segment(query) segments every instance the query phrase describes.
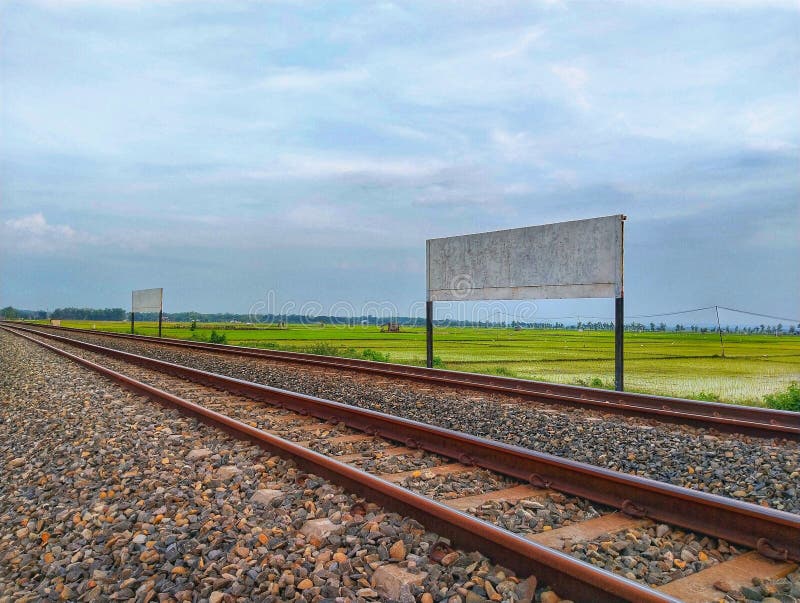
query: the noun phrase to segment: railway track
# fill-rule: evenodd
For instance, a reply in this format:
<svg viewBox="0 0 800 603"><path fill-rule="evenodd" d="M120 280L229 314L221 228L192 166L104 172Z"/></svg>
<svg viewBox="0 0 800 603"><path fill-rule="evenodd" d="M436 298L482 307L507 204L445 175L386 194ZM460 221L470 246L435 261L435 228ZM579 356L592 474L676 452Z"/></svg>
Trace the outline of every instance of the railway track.
<svg viewBox="0 0 800 603"><path fill-rule="evenodd" d="M20 329L8 329L112 378L126 387L173 406L273 452L294 457L300 465L388 507L414 517L464 547L480 550L523 575L534 573L562 595L578 600L602 601L611 600L648 601L678 600L705 601L719 594L712 585L722 579L734 584L748 584L751 577L772 578L789 573L795 566L789 561L800 559L800 520L797 516L565 460L388 415L256 384L41 332L22 333ZM727 540L753 550L721 560L707 568L654 589L575 560L559 550L568 542L585 542L599 550L612 534L652 529L655 521ZM583 521L515 533L479 519L485 508L500 504L523 510L525 502L552 499L554 494L597 503L609 508ZM495 484L490 492L481 492L480 486L444 488L446 499L437 502L414 491L417 483L431 480L444 486L449 478L470 473ZM186 391L205 400L202 406L140 380L144 376L147 381L173 380L170 390ZM80 356L37 339L44 338L79 349ZM127 374L100 365L97 359L108 358ZM240 399L210 402L220 391ZM228 413L236 405L243 405L238 419ZM267 413L265 421L252 425L257 413ZM383 472L387 466L401 471Z"/></svg>
<svg viewBox="0 0 800 603"><path fill-rule="evenodd" d="M112 333L35 324L35 328L64 332L87 333L97 336L138 341L191 350L211 351L222 354L351 371L409 380L416 382L511 395L515 397L552 405L592 409L624 416L643 417L669 423L699 427L719 432L800 441L800 413L735 405L614 391L509 378L360 360L337 358L308 354L144 336Z"/></svg>

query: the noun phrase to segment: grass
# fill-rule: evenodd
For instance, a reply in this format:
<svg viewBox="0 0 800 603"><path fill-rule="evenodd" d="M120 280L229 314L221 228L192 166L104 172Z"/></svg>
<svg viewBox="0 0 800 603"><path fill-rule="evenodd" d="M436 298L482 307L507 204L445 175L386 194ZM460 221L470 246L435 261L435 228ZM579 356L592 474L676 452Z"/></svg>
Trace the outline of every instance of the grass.
<svg viewBox="0 0 800 603"><path fill-rule="evenodd" d="M765 403L771 408L790 411L800 412L800 386L797 382L793 382L785 391L765 396Z"/></svg>
<svg viewBox="0 0 800 603"><path fill-rule="evenodd" d="M796 383L800 381L800 336L725 335L725 357L721 356L718 334L643 332L625 334L625 381L627 390L741 404L797 406L800 392ZM436 365L441 368L596 387L612 388L614 379L613 333L596 331L483 329L469 328L437 328L435 332ZM291 325L287 328L220 324L198 324L194 332L187 324L164 323L164 337L210 341L213 332L216 339L223 337L230 344L417 365L425 365L425 333L423 328L404 328L400 333L380 333L378 328L363 326L352 327ZM61 325L118 332L129 332L128 322L63 321ZM136 333L157 335L156 323L136 323Z"/></svg>

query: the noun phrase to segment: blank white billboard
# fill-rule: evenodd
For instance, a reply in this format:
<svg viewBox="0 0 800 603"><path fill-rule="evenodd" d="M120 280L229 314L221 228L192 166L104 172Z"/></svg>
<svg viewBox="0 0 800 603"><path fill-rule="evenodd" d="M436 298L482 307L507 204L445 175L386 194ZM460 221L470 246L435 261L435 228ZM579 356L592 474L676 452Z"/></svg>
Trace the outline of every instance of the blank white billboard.
<svg viewBox="0 0 800 603"><path fill-rule="evenodd" d="M621 297L623 284L623 215L605 217L427 240L427 285L429 301L512 300L523 299Z"/></svg>
<svg viewBox="0 0 800 603"><path fill-rule="evenodd" d="M134 290L132 293L132 312L158 312L162 310L163 292L163 288L152 288L154 289Z"/></svg>

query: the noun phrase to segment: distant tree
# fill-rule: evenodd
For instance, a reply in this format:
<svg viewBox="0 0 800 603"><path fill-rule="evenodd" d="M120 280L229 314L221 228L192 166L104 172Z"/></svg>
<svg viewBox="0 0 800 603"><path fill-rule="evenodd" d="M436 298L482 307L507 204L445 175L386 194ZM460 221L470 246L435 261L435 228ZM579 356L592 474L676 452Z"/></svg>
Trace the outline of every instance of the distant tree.
<svg viewBox="0 0 800 603"><path fill-rule="evenodd" d="M0 317L9 320L17 319L18 315L16 309L10 306L0 309Z"/></svg>
<svg viewBox="0 0 800 603"><path fill-rule="evenodd" d="M110 321L118 321L125 320L126 316L125 310L121 308L107 308L103 309L79 308L67 307L69 308L57 308L52 312L51 317L57 319L89 320Z"/></svg>

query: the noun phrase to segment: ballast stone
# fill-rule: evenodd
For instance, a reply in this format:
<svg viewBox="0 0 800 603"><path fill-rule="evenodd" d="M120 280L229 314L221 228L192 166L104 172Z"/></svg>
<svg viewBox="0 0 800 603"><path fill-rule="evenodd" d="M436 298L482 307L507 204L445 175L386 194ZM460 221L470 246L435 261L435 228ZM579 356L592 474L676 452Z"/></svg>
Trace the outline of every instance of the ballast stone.
<svg viewBox="0 0 800 603"><path fill-rule="evenodd" d="M374 573L372 579L372 586L378 593L387 598L395 600L399 599L404 588L421 585L427 576L427 572L412 573L396 564L391 564L378 567Z"/></svg>
<svg viewBox="0 0 800 603"><path fill-rule="evenodd" d="M331 534L338 534L344 532L345 526L341 524L335 524L328 519L323 518L306 521L299 531L308 539L315 539L321 541L328 537Z"/></svg>

